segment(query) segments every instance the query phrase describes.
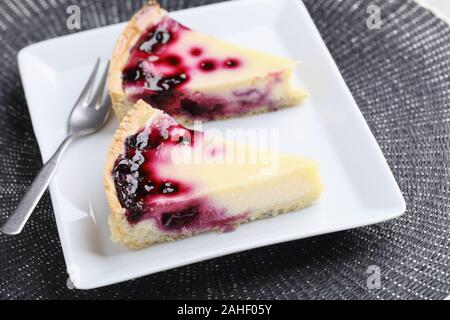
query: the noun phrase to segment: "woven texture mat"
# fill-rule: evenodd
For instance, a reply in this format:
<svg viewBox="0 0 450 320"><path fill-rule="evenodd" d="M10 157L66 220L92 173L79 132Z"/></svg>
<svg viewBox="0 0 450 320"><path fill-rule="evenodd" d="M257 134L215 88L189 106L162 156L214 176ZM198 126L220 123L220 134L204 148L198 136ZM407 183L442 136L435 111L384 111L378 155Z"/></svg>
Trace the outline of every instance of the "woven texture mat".
<svg viewBox="0 0 450 320"><path fill-rule="evenodd" d="M178 298L337 299L443 299L450 291L450 176L450 27L414 2L402 0L338 0L304 0L365 117L377 139L405 196L408 206L407 214L395 221L360 229L258 249L204 262L98 290L87 291L69 290L66 285L67 276L49 195L45 196L22 235L14 238L0 237L0 298L11 299L79 298L84 299L125 298L174 299ZM34 136L17 68L16 56L19 49L32 43L70 33L66 26L66 9L71 3L80 5L82 12L82 26L84 30L125 21L141 6L143 0L9 0L0 2L0 71L0 218L2 222L18 203L41 165L41 159ZM381 8L382 28L370 31L366 24L368 17L367 8L373 2ZM381 271L381 290L367 289L367 267L377 265ZM212 1L162 1L162 5L170 10L201 5Z"/></svg>

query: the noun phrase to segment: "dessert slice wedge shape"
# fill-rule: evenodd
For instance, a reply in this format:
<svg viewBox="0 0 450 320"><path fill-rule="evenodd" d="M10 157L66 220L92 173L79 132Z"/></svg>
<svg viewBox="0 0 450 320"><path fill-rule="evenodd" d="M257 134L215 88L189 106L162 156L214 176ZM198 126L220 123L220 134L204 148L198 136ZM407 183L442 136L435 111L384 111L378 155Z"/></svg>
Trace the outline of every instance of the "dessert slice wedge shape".
<svg viewBox="0 0 450 320"><path fill-rule="evenodd" d="M133 249L144 248L155 243L178 239L213 230L226 232L233 230L242 223L304 208L312 204L320 197L322 186L317 165L312 161L300 157L281 154L222 140L204 133L185 128L168 115L140 100L122 121L110 148L104 174L106 192L111 211L109 221L113 240Z"/></svg>
<svg viewBox="0 0 450 320"><path fill-rule="evenodd" d="M153 106L164 111L182 123L190 123L195 120L207 121L230 118L278 110L285 107L297 105L307 96L306 92L294 85L293 77L298 61L268 54L238 46L190 29L169 17L156 1L150 1L132 18L118 40L114 52L111 66L109 87L115 112L119 120L124 117L137 100L142 99Z"/></svg>

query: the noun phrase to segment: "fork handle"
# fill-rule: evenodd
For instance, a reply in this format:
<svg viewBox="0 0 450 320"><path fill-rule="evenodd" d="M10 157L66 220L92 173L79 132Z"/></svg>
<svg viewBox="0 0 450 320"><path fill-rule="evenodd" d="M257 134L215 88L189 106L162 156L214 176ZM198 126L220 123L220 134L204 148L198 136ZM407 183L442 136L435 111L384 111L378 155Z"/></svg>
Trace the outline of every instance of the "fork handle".
<svg viewBox="0 0 450 320"><path fill-rule="evenodd" d="M14 212L9 218L5 224L0 228L0 232L9 235L16 235L20 233L49 185L55 175L63 154L66 149L73 140L75 136L68 136L62 143L55 153L46 164L45 164L36 177L30 187Z"/></svg>

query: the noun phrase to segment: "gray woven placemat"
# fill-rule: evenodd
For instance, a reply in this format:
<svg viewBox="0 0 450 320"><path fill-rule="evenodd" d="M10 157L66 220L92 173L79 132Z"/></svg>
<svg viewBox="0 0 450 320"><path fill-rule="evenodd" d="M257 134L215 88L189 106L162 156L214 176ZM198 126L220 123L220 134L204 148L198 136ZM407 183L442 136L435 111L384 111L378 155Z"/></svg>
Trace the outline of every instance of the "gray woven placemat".
<svg viewBox="0 0 450 320"><path fill-rule="evenodd" d="M304 0L309 10L378 141L409 204L407 214L398 220L370 227L258 249L204 262L98 290L87 291L69 290L66 285L67 276L49 196L45 196L22 235L14 238L0 237L0 298L55 299L145 298L152 299L188 298L369 299L443 299L450 291L450 222L449 209L450 178L450 27L430 13L411 1L397 0ZM40 167L41 163L17 69L16 56L19 49L31 43L70 33L66 26L66 8L74 3L82 8L82 30L94 28L127 20L144 0L22 0L7 0L0 3L0 159L0 220L4 220L16 205ZM367 20L370 16L366 10L371 3L381 8L382 25L380 29L367 28ZM367 287L368 266L379 266L381 288L372 290ZM163 6L171 10L213 2L215 1L162 1Z"/></svg>

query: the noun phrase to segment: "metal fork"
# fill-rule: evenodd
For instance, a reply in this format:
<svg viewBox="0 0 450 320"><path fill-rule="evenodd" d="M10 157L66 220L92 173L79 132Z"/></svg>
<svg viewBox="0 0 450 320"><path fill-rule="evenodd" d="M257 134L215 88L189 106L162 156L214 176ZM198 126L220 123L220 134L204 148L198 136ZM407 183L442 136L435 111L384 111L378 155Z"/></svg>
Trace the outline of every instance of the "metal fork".
<svg viewBox="0 0 450 320"><path fill-rule="evenodd" d="M93 95L93 93L100 63L100 59L98 59L86 85L74 107L69 118L67 126L67 136L55 153L43 167L37 176L14 212L0 229L1 232L8 235L16 235L20 233L31 215L55 174L64 152L70 144L76 139L94 133L104 126L109 116L111 108L111 102L106 88L107 80L107 74L109 67L109 62Z"/></svg>

